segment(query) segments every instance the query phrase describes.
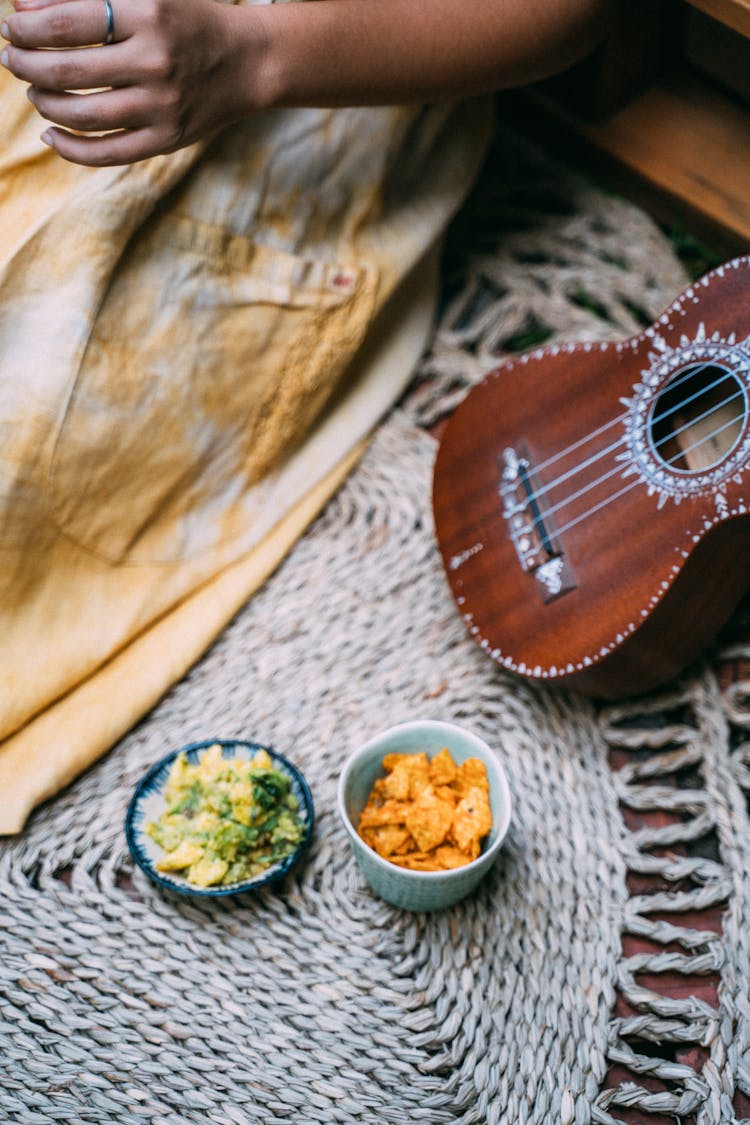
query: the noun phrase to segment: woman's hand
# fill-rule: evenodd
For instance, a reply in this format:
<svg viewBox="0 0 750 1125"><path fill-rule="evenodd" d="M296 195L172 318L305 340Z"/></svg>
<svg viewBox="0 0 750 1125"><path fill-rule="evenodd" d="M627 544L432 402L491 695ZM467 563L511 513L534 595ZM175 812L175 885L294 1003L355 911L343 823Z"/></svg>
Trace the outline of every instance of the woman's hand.
<svg viewBox="0 0 750 1125"><path fill-rule="evenodd" d="M104 45L108 24L106 0L16 0L16 12L6 19L2 31L9 42L0 59L16 77L31 84L27 94L41 115L55 124L44 132L43 140L69 161L94 166L128 163L179 149L261 106L253 75L260 75L266 48L262 9L242 10L241 26L237 24L238 9L212 0L112 0L113 42Z"/></svg>

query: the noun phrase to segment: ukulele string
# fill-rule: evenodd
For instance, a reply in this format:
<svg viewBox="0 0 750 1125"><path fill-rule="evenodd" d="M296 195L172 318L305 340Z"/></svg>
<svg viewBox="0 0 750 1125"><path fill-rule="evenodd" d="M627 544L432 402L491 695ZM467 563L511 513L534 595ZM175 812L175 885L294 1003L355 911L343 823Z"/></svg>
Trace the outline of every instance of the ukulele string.
<svg viewBox="0 0 750 1125"><path fill-rule="evenodd" d="M558 460L568 455L588 442L599 436L608 429L627 418L629 411L625 410L618 416L603 424L595 430L584 436L552 456L535 467L535 472L543 471ZM708 361L700 365L686 369L670 384L671 388L679 387L681 383L692 377L697 375L713 365L713 361Z"/></svg>
<svg viewBox="0 0 750 1125"><path fill-rule="evenodd" d="M550 482L531 492L526 498L526 503L530 503L539 499L573 476L589 467L621 446L625 444L626 438L624 435L587 459L577 464ZM652 425L660 422L681 410L690 403L721 384L726 378L731 377L729 372L723 372L720 377L706 387L700 389L668 410L656 415L653 420ZM598 433L602 432L617 422L627 417L627 410L618 418L604 425L600 429L580 440L576 445L580 445L590 440ZM565 451L534 467L535 476L543 468L549 465L564 455ZM712 365L707 363L698 368L693 369L688 373L691 378ZM711 408L709 413L727 404L731 399ZM607 477L603 477L593 482L589 487L593 487ZM683 379L674 382L673 387L678 386Z"/></svg>
<svg viewBox="0 0 750 1125"><path fill-rule="evenodd" d="M662 438L653 445L656 450L672 439L689 430L697 423L707 418L736 399L744 397L744 392L740 389L716 406L712 406ZM566 496L555 504L545 509L545 515L551 516L589 491L622 471L622 465L616 463L614 467L582 487L578 491ZM527 504L551 489L552 485L530 494L526 499ZM719 430L702 438L699 444L710 441ZM732 425L741 415L735 415L726 425ZM608 448L612 450L624 442L624 438ZM674 411L670 411L658 416L660 421ZM677 458L690 451L694 446L677 454ZM568 475L573 474L586 466L582 464ZM594 463L599 457L590 458L590 464ZM680 409L686 404L681 402L676 409ZM528 526L522 530L531 530ZM561 477L555 484L565 478ZM604 456L605 450L600 456Z"/></svg>
<svg viewBox="0 0 750 1125"><path fill-rule="evenodd" d="M553 537L561 536L566 532L612 502L641 484L641 480L637 478L621 489L601 501L560 528L554 530ZM735 424L737 419L733 418L712 432L704 438L676 454L665 462L669 466L681 457L689 453L717 437L723 430Z"/></svg>

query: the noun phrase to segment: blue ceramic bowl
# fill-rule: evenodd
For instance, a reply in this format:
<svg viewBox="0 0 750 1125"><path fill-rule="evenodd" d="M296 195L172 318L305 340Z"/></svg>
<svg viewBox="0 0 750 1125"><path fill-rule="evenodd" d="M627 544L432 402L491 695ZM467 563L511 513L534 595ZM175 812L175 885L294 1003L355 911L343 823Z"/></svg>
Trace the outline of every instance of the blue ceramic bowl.
<svg viewBox="0 0 750 1125"><path fill-rule="evenodd" d="M152 767L137 785L126 813L125 828L127 842L134 860L150 879L164 888L188 895L214 898L254 891L279 881L296 864L310 843L314 825L314 808L311 792L302 774L292 763L269 747L257 743L235 740L212 739L185 746L165 756ZM298 814L305 824L304 835L295 851L279 863L248 880L232 884L204 888L193 885L177 873L157 871L156 864L165 852L145 831L146 825L158 819L166 807L163 794L172 763L178 755L184 753L191 764L197 763L204 752L217 744L221 746L223 758L251 759L258 750L265 750L272 760L274 767L290 777L291 791L298 800Z"/></svg>
<svg viewBox="0 0 750 1125"><path fill-rule="evenodd" d="M376 895L395 906L416 911L438 910L452 905L473 891L495 862L510 823L511 797L505 774L495 754L485 742L469 731L449 723L427 720L418 720L394 726L373 737L349 758L340 777L338 793L339 810L358 864L365 878ZM386 776L381 763L385 754L425 752L431 760L443 747L448 749L457 765L471 757L480 758L485 764L488 776L493 824L479 857L462 867L446 871L427 872L404 869L385 860L366 844L355 829L376 778Z"/></svg>

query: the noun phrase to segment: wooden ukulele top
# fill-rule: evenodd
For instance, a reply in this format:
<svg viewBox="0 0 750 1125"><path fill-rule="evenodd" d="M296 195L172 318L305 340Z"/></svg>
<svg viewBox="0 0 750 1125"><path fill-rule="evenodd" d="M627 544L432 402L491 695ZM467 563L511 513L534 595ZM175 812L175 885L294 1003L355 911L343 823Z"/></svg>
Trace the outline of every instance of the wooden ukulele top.
<svg viewBox="0 0 750 1125"><path fill-rule="evenodd" d="M520 674L608 694L639 690L677 672L723 622L749 582L742 553L750 508L746 471L750 460L750 258L740 258L714 271L686 290L646 332L624 342L554 346L521 356L490 373L455 412L444 433L435 466L433 500L437 536L451 590L472 636L498 663Z"/></svg>

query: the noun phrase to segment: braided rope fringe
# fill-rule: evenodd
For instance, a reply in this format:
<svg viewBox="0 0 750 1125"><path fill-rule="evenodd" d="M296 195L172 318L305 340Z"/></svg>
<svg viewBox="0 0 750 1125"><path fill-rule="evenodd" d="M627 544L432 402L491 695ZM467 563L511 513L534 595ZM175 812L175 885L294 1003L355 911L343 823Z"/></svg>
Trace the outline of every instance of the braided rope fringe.
<svg viewBox="0 0 750 1125"><path fill-rule="evenodd" d="M682 690L634 703L606 707L601 713L602 733L610 747L626 751L631 759L614 774L621 806L639 815L660 814L662 823L648 824L624 837L624 858L630 873L657 878L667 889L632 895L625 908L622 934L646 940L655 950L621 958L617 990L636 1015L614 1018L610 1026L609 1059L637 1075L657 1079L669 1087L656 1092L636 1083L626 1083L600 1093L593 1120L607 1125L619 1119L609 1112L619 1107L670 1115L677 1120L695 1119L698 1125L731 1121L733 1084L721 1009L691 995L675 998L638 982L641 974L675 973L689 977L720 973L726 961L726 937L707 929L673 923L668 917L725 906L733 890L726 864L700 855L700 842L719 830L721 811L717 758L721 745L716 732L717 699L708 707L714 681L707 675L687 682ZM701 1045L706 1056L699 1070L649 1051L649 1045Z"/></svg>
<svg viewBox="0 0 750 1125"><path fill-rule="evenodd" d="M729 750L723 761L722 779L731 798L725 819L720 824L722 847L730 873L732 892L723 921L726 947L726 961L722 972L721 997L727 1016L726 1038L731 1072L738 1089L750 1100L750 929L750 747L750 678L741 678L725 687L722 694L725 745ZM743 677L747 677L750 666L750 645L744 643L728 645L721 655L723 660L742 661ZM747 636L746 624L742 632Z"/></svg>

